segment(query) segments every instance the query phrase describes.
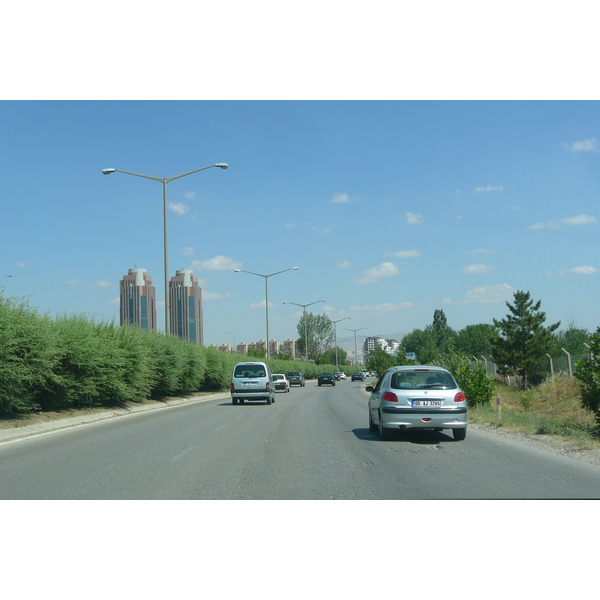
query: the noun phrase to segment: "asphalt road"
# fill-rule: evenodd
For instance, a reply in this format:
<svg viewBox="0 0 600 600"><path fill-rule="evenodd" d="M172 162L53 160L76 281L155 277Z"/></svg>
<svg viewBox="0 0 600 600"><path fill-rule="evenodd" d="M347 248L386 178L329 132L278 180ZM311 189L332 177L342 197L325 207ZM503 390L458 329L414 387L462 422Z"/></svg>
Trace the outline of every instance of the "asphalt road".
<svg viewBox="0 0 600 600"><path fill-rule="evenodd" d="M290 393L278 393L274 405L256 404L232 405L228 398L141 413L0 446L0 499L451 499L505 499L600 498L600 467L505 440L470 428L465 441L455 443L450 432L407 432L386 443L368 430L366 395L360 382L341 381L334 387L319 387L312 381L303 388L294 387Z"/></svg>

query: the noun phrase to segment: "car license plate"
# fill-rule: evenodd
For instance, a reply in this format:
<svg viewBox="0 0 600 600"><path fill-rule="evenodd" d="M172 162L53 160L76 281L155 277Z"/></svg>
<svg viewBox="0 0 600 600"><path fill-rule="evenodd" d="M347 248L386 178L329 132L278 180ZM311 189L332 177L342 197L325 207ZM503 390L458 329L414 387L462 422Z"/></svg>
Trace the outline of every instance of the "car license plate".
<svg viewBox="0 0 600 600"><path fill-rule="evenodd" d="M253 387L258 385L258 382L252 381L250 382L243 382L243 386L249 387Z"/></svg>
<svg viewBox="0 0 600 600"><path fill-rule="evenodd" d="M412 400L412 406L415 407L441 407L442 405L442 400Z"/></svg>

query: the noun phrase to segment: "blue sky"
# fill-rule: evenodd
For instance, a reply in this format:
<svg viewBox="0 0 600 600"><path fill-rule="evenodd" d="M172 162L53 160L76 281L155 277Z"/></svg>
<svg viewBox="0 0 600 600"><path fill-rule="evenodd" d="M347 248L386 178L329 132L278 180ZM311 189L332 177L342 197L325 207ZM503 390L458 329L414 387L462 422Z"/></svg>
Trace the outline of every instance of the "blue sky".
<svg viewBox="0 0 600 600"><path fill-rule="evenodd" d="M228 162L229 170L209 169L169 183L169 258L171 274L178 268L193 268L204 289L205 343L251 342L265 337L264 278L234 272L234 267L264 274L299 267L269 279L270 335L278 340L295 337L300 308L282 302L304 304L326 299L308 310L323 311L333 320L352 317L338 324L339 339L354 335L342 328L363 329L358 335L393 335L429 325L436 309L443 309L453 329L504 317L515 290L526 290L541 303L549 321L595 330L600 323L596 299L600 293L600 264L598 260L600 175L600 106L596 101L6 101L0 102L2 198L2 280L7 295L25 296L43 313L85 313L118 321L119 280L135 265L146 268L154 280L159 300L163 298L162 184L123 174L101 175L109 167L165 178L218 162Z"/></svg>

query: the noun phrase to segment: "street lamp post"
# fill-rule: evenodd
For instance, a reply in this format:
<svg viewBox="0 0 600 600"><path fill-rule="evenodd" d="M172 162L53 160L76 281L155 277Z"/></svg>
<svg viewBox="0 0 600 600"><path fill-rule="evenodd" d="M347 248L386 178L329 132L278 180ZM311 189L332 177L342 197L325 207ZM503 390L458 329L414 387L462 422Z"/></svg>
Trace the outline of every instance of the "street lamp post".
<svg viewBox="0 0 600 600"><path fill-rule="evenodd" d="M234 342L233 351L231 352L236 352L237 350L235 342L235 334L233 333L226 332L226 335L232 335L233 337L233 344Z"/></svg>
<svg viewBox="0 0 600 600"><path fill-rule="evenodd" d="M292 270L298 270L298 267L293 267L281 271L266 275L252 272L241 269L234 269L234 272L243 272L254 275L262 277L265 279L265 293L266 307L265 305L266 313L266 333L267 355L267 359L270 359L269 332L268 305L268 278L278 274L286 272Z"/></svg>
<svg viewBox="0 0 600 600"><path fill-rule="evenodd" d="M356 333L361 330L367 329L367 327L363 327L355 330L351 329L345 328L344 329L355 332L354 333L354 337L355 353L355 359L358 364L357 340L356 335Z"/></svg>
<svg viewBox="0 0 600 600"><path fill-rule="evenodd" d="M345 320L351 319L351 317L348 317L333 321L334 327L335 345L335 349L336 369L338 366L338 357L337 336L337 322L339 322Z"/></svg>
<svg viewBox="0 0 600 600"><path fill-rule="evenodd" d="M303 314L305 338L305 361L308 362L308 346L307 331L306 308L307 307L320 302L326 302L326 300L320 300L304 305L291 302L284 301L284 304L290 304L298 306L303 308Z"/></svg>
<svg viewBox="0 0 600 600"><path fill-rule="evenodd" d="M228 163L217 163L168 178L162 178L111 168L103 169L102 172L105 175L110 175L111 173L118 172L145 178L161 182L163 186L163 207L164 229L164 274L165 296L165 330L166 334L170 334L170 325L169 321L170 307L168 284L168 217L167 212L168 208L167 201L167 184L172 181L197 172L214 167L218 167L222 169L228 169Z"/></svg>

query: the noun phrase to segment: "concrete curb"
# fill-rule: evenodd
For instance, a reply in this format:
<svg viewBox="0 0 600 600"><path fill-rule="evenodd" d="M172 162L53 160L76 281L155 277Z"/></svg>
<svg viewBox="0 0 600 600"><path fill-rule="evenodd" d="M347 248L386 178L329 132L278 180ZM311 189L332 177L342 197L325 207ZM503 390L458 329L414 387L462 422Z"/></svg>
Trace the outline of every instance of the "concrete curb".
<svg viewBox="0 0 600 600"><path fill-rule="evenodd" d="M230 399L230 393L219 393L209 395L169 401L160 404L142 405L125 409L121 408L62 419L46 423L28 425L11 429L0 430L0 445L75 427L142 412L172 407L184 404L202 402L219 399Z"/></svg>

